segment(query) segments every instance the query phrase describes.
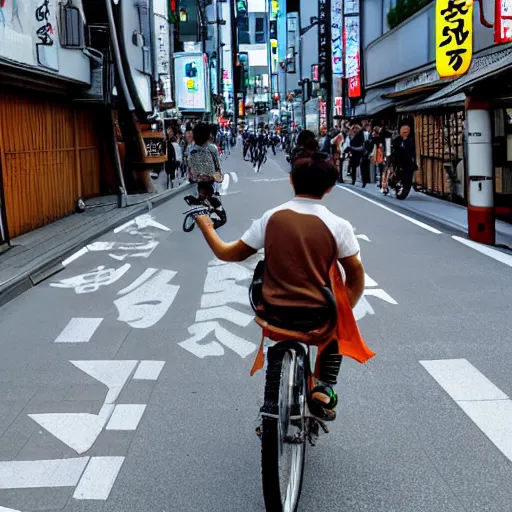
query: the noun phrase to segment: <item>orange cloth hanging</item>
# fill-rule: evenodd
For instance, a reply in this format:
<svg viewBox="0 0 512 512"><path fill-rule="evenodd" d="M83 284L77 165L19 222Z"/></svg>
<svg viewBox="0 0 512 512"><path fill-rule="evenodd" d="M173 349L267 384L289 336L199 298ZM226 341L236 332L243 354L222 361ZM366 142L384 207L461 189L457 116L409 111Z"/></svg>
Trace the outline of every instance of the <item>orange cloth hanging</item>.
<svg viewBox="0 0 512 512"><path fill-rule="evenodd" d="M276 342L293 340L307 344L318 345L320 354L323 349L335 339L338 343L338 353L351 358L363 364L376 355L365 343L360 333L341 274L338 262L335 260L330 270L330 283L335 297L337 309L337 323L334 329L326 327L308 333L304 333L278 328L270 325L264 320L257 316L256 321L262 328L262 340L251 371L251 376L263 368L265 360L264 351L264 339L267 338Z"/></svg>

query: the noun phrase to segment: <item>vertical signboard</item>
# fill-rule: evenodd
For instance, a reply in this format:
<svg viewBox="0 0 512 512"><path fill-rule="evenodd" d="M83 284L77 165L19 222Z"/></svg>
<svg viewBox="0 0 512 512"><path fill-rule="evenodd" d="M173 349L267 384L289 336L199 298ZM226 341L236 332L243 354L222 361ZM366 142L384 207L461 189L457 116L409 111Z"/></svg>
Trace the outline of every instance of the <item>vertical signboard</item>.
<svg viewBox="0 0 512 512"><path fill-rule="evenodd" d="M319 56L318 61L321 87L326 84L327 72L327 29L328 11L327 0L318 0L318 46Z"/></svg>
<svg viewBox="0 0 512 512"><path fill-rule="evenodd" d="M435 18L436 26L436 68L441 78L451 78L465 74L471 65L473 49L473 2L466 0L436 0Z"/></svg>
<svg viewBox="0 0 512 512"><path fill-rule="evenodd" d="M512 42L512 0L495 0L495 12L494 35L495 43L500 44Z"/></svg>
<svg viewBox="0 0 512 512"><path fill-rule="evenodd" d="M34 15L35 19L36 54L37 60L40 65L54 70L58 70L58 55L57 40L58 36L56 18L56 5L48 0L40 0L36 2ZM4 3L0 1L0 6Z"/></svg>
<svg viewBox="0 0 512 512"><path fill-rule="evenodd" d="M342 0L331 0L331 28L332 50L332 70L334 75L343 75L343 48L342 25L343 21L342 10Z"/></svg>
<svg viewBox="0 0 512 512"><path fill-rule="evenodd" d="M175 80L176 102L179 109L193 111L203 112L207 109L206 100L205 75L204 62L202 54L175 54Z"/></svg>
<svg viewBox="0 0 512 512"><path fill-rule="evenodd" d="M348 83L348 96L351 98L357 98L361 96L361 80L360 57L360 19L358 11L359 5L359 1L349 2L345 1L344 33L345 45L345 73ZM347 13L347 7L349 10Z"/></svg>

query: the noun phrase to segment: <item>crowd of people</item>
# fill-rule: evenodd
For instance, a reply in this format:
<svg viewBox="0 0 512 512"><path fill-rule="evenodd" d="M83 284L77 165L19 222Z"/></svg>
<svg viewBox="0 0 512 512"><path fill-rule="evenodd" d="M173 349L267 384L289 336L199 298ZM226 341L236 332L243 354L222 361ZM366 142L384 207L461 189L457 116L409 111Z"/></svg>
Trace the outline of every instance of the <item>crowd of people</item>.
<svg viewBox="0 0 512 512"><path fill-rule="evenodd" d="M383 194L388 194L390 187L394 188L399 199L405 199L412 187L414 171L417 170L415 149L410 126L405 123L399 126L397 130L392 130L384 123L377 121L372 122L366 120L362 122L356 121L345 121L342 125L335 128L329 133L323 128L318 139L312 131L302 130L299 134L290 158L291 163L298 158L309 157L315 152L321 152L329 156L339 171L339 183L347 183L355 186L359 174L363 189L371 182L370 171L372 163L375 169L376 184Z"/></svg>

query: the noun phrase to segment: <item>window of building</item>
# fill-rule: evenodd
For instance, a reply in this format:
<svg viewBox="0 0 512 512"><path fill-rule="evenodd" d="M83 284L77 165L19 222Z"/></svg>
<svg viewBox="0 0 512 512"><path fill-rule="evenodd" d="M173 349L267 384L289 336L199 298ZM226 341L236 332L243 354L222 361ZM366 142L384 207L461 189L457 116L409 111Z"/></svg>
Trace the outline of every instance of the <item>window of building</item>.
<svg viewBox="0 0 512 512"><path fill-rule="evenodd" d="M266 42L265 33L265 19L262 17L256 17L255 22L255 42L258 43L264 43Z"/></svg>

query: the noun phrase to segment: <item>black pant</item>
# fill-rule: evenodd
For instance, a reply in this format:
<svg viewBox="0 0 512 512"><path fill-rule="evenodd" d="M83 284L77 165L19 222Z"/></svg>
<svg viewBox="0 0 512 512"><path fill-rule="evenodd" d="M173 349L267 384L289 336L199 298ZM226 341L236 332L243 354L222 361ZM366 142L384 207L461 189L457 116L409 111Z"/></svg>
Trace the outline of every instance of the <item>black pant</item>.
<svg viewBox="0 0 512 512"><path fill-rule="evenodd" d="M361 179L364 186L370 182L370 160L367 158L362 158L360 164L361 175Z"/></svg>
<svg viewBox="0 0 512 512"><path fill-rule="evenodd" d="M349 164L349 168L351 175L352 181L352 185L355 185L357 176L357 169L361 162L361 155L359 155L355 154L350 157Z"/></svg>

